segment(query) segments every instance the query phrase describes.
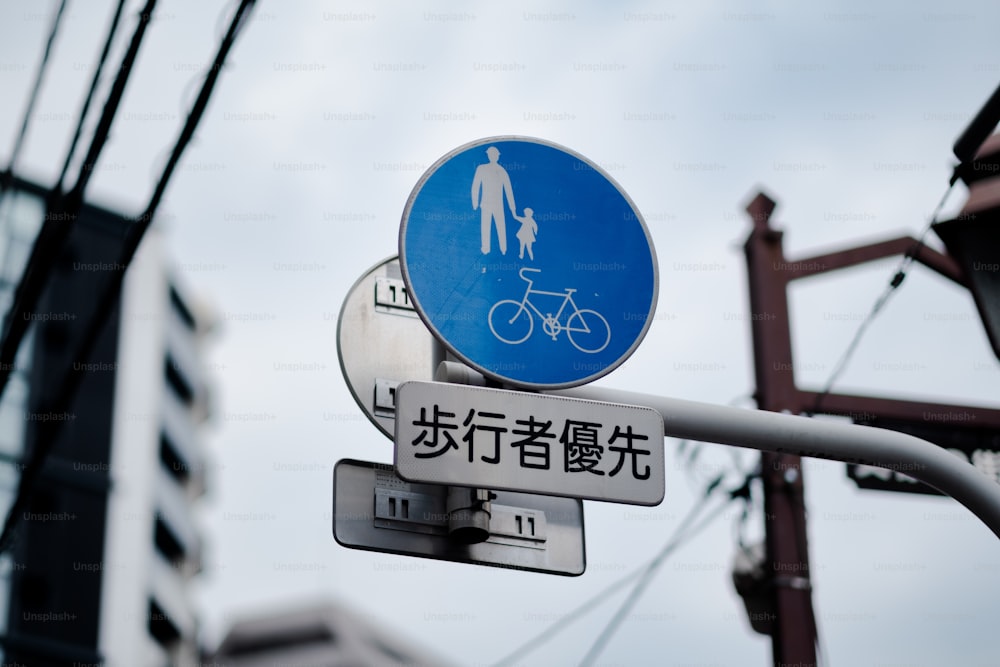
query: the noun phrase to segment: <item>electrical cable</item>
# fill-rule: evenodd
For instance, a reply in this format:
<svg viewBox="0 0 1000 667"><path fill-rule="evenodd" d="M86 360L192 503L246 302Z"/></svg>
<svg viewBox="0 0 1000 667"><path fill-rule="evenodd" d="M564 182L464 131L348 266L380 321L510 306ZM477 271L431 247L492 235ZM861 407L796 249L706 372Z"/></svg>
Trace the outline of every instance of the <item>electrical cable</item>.
<svg viewBox="0 0 1000 667"><path fill-rule="evenodd" d="M822 402L831 391L835 383L846 368L867 329L905 279L907 271L925 243L926 236L935 223L958 179L956 175L951 178L949 184L934 210L927 225L913 245L905 254L885 289L875 301L870 311L855 332L849 344L835 366L824 387L818 394L811 410L804 411L805 416L812 416L821 410Z"/></svg>
<svg viewBox="0 0 1000 667"><path fill-rule="evenodd" d="M139 17L139 21L110 92L73 190L66 194L54 193L49 199L45 222L36 239L14 295L14 300L3 322L3 337L0 341L0 398L2 396L14 366L14 360L31 319L25 316L35 307L64 244L73 228L72 224L83 204L84 192L97 160L108 138L112 123L120 103L154 7L157 0L148 0Z"/></svg>
<svg viewBox="0 0 1000 667"><path fill-rule="evenodd" d="M170 158L145 210L127 231L116 267L97 299L97 304L89 325L70 357L72 363L82 363L91 357L101 332L118 300L125 273L146 231L151 224L169 181L205 110L223 64L255 0L242 0L225 38L220 45L212 68L175 144ZM34 485L63 425L63 421L54 420L40 423L35 444L21 474L17 492L0 533L0 554L10 548L17 522L32 493ZM83 374L73 372L69 367L59 387L60 391L50 409L59 414L70 411Z"/></svg>
<svg viewBox="0 0 1000 667"><path fill-rule="evenodd" d="M613 582L569 613L564 615L557 621L552 624L543 631L526 642L494 664L493 667L502 667L513 664L514 659L530 652L553 637L560 632L567 626L594 608L622 586L641 575L645 566L643 566Z"/></svg>
<svg viewBox="0 0 1000 667"><path fill-rule="evenodd" d="M964 164L960 164L954 170L948 185L933 211L928 222L911 248L905 253L887 286L875 301L868 315L860 324L847 347L839 359L824 386L817 396L812 408L802 414L810 417L820 412L823 400L830 394L834 385L846 368L867 329L905 279L908 269L925 244L926 236L936 222L949 196L960 177ZM817 625L815 613L812 618L814 640L818 663L827 663L826 653ZM796 535L804 554L805 535ZM1000 87L994 94L994 98L1000 100ZM957 142L955 155L959 155ZM972 159L970 154L963 159ZM965 133L969 134L971 128Z"/></svg>
<svg viewBox="0 0 1000 667"><path fill-rule="evenodd" d="M7 169L0 173L0 220L7 220L7 216L3 213L6 207L6 195L14 181L16 163L27 135L32 115L48 66L50 55L58 33L67 0L62 0L57 12L54 14L52 24L43 54L23 116L22 123L9 159ZM8 258L10 249L8 246Z"/></svg>
<svg viewBox="0 0 1000 667"><path fill-rule="evenodd" d="M56 40L67 0L61 0L60 6L54 15L50 31L29 99L22 119L22 123L13 148L7 169L4 175L3 186L0 190L0 197L12 180L17 159L25 141L33 112L47 70L52 48Z"/></svg>
<svg viewBox="0 0 1000 667"><path fill-rule="evenodd" d="M718 487L719 477L706 487L705 491L697 503L692 507L663 547L653 559L610 584L568 613L495 663L492 667L504 667L548 641L570 624L591 610L624 585L646 573L657 561L662 562L672 551L681 546L684 540L702 530L707 525L707 521L692 528L691 524L704 509L711 495ZM729 506L730 498L709 515L708 520L714 520L720 511Z"/></svg>
<svg viewBox="0 0 1000 667"><path fill-rule="evenodd" d="M657 571L671 553L682 544L684 540L696 534L706 527L736 498L745 498L749 492L750 478L748 477L740 487L729 492L727 501L718 507L699 524L682 535L679 529L677 535L669 541L646 567L640 579L636 583L629 595L596 639L580 663L580 667L589 667L597 659L631 609L651 582ZM707 486L702 501L708 499L722 480L722 475Z"/></svg>
<svg viewBox="0 0 1000 667"><path fill-rule="evenodd" d="M221 43L213 65L207 75L204 84L184 126L144 213L139 216L137 223L142 226L142 230L134 234L130 249L126 248L129 262L137 247L145 230L150 225L171 177L184 151L191 140L205 110L217 80L225 64L225 60L238 35L241 31L256 0L241 0L240 5L235 14L225 37Z"/></svg>
<svg viewBox="0 0 1000 667"><path fill-rule="evenodd" d="M98 60L92 80L78 116L78 121L71 140L62 169L53 190L59 193L62 189L62 185L69 168L86 119L89 114L90 106L102 75L105 64L118 29L126 0L119 0L111 21L103 48Z"/></svg>
<svg viewBox="0 0 1000 667"><path fill-rule="evenodd" d="M911 249L904 256L888 287L875 302L867 318L860 325L848 347L835 367L823 390L818 394L812 410L804 413L808 417L820 411L823 399L830 393L834 384L847 365L857 346L864 331L905 278L907 270L924 245L926 236L935 223L956 183L973 163L977 151L1000 121L1000 87L999 85L953 146L953 152L960 162L954 169L947 188L934 210L928 223ZM816 625L815 615L813 615L813 628L818 663L827 663L827 654Z"/></svg>
<svg viewBox="0 0 1000 667"><path fill-rule="evenodd" d="M707 527L735 498L731 495L726 502L719 506L696 526L692 528L685 534L680 534L670 540L646 567L626 599L612 617L598 636L580 663L580 667L590 667L600 655L631 609L645 591L659 569L669 555L682 545L684 541Z"/></svg>

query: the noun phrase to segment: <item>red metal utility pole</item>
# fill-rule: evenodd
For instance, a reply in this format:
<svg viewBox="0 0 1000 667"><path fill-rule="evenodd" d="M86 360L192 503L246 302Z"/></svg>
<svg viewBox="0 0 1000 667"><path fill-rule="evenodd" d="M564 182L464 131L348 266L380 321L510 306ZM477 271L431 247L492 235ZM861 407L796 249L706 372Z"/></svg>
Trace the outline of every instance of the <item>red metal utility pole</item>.
<svg viewBox="0 0 1000 667"><path fill-rule="evenodd" d="M785 665L816 665L816 629L812 604L802 476L799 456L762 452L761 467L764 497L769 605L775 616L771 628L774 667ZM788 317L787 286L790 265L783 256L782 233L769 227L769 220L776 203L761 193L746 207L753 220L753 229L744 246L748 267L751 325L753 337L757 405L761 410L797 412L796 389L794 383L790 328Z"/></svg>
<svg viewBox="0 0 1000 667"><path fill-rule="evenodd" d="M995 456L996 433L1000 432L1000 409L805 390L797 387L792 356L787 291L790 282L840 270L884 258L905 255L963 287L972 287L956 258L939 252L909 236L900 237L789 261L783 254L782 233L769 225L776 203L761 193L746 207L754 226L744 247L747 260L757 404L761 410L846 416L858 423L909 432L933 441L945 434L941 446L962 450L974 465L978 455ZM756 629L772 635L774 665L816 665L816 626L812 605L802 475L799 456L765 453L760 457L765 501L766 557L766 599L762 601L770 617ZM1000 171L999 163L988 149L982 162L984 171Z"/></svg>

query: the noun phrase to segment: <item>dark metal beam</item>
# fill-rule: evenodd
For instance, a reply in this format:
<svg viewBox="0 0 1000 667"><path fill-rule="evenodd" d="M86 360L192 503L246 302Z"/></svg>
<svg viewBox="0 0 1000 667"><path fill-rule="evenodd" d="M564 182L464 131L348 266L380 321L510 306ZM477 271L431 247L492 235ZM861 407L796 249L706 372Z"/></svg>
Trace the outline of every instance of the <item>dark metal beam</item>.
<svg viewBox="0 0 1000 667"><path fill-rule="evenodd" d="M883 241L787 262L788 277L789 281L850 267L887 257L912 255L914 260L921 263L947 278L962 286L967 286L964 274L956 261L948 255L941 253L908 236Z"/></svg>
<svg viewBox="0 0 1000 667"><path fill-rule="evenodd" d="M875 418L931 423L958 423L975 428L1000 430L1000 409L951 404L904 400L879 397L830 393L824 395L819 392L798 390L798 411L822 414L847 416L857 421L870 421Z"/></svg>

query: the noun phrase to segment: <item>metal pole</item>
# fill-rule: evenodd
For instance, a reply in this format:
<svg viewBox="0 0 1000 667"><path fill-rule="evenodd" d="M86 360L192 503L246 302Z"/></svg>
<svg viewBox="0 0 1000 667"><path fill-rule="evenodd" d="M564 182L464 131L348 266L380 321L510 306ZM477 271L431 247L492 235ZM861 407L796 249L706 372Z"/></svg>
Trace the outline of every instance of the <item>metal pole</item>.
<svg viewBox="0 0 1000 667"><path fill-rule="evenodd" d="M490 538L490 523L492 511L490 490L453 486L448 488L446 504L446 510L449 516L448 523L449 536L455 541L462 544L474 544L484 542ZM432 362L435 368L448 361L449 355L443 344L435 338L432 348ZM482 386L486 382L480 374L477 379L474 375L463 376L463 380L455 382L461 384L476 384Z"/></svg>
<svg viewBox="0 0 1000 667"><path fill-rule="evenodd" d="M939 446L907 434L880 428L820 421L805 417L707 404L638 393L590 387L579 387L552 393L573 397L653 407L664 416L665 433L670 436L712 442L773 452L876 466L904 473L926 483L956 500L969 509L1000 538L1000 487L971 464L960 459Z"/></svg>
<svg viewBox="0 0 1000 667"><path fill-rule="evenodd" d="M804 481L799 456L764 451L761 455L760 466L764 500L764 517L768 594L775 616L771 631L773 665L816 665L816 627L811 595L811 584L804 498ZM796 393L787 290L791 265L784 257L781 232L770 227L770 218L776 206L775 202L762 193L756 196L746 209L752 219L753 227L744 247L747 263L750 313L756 385L755 399L760 410L796 412Z"/></svg>
<svg viewBox="0 0 1000 667"><path fill-rule="evenodd" d="M1000 487L971 464L956 457L943 448L916 437L887 429L816 420L806 417L708 404L648 394L591 386L585 386L542 393L599 401L651 407L663 415L665 434L670 437L684 438L773 452L875 466L902 472L928 484L959 502L971 511L1000 539ZM444 362L439 367L434 380L461 383L475 373L457 362Z"/></svg>

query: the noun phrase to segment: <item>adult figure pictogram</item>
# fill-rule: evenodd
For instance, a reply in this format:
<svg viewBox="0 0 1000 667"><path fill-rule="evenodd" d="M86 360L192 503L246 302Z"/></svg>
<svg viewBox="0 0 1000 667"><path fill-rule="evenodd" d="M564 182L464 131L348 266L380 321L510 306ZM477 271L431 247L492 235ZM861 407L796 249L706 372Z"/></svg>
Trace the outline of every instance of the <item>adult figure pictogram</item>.
<svg viewBox="0 0 1000 667"><path fill-rule="evenodd" d="M489 254L491 250L492 226L496 227L500 252L505 255L507 246L504 205L504 197L512 213L517 214L510 179L506 171L498 162L500 151L493 145L486 150L489 162L476 167L471 190L473 210L481 210L481 250L483 254Z"/></svg>

